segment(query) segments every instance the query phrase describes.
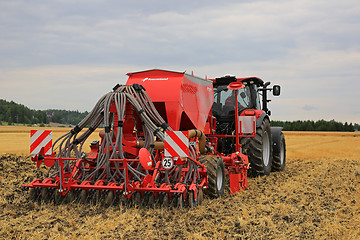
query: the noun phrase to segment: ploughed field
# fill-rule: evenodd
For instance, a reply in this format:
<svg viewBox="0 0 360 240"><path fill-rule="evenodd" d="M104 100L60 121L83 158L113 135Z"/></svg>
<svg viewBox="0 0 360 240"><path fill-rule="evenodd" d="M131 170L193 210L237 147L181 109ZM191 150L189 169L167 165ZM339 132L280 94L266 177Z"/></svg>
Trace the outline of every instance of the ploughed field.
<svg viewBox="0 0 360 240"><path fill-rule="evenodd" d="M287 165L285 171L273 173L269 176L249 179L249 188L244 192L218 199L205 199L202 205L192 209L154 209L118 206L106 208L100 206L84 205L74 203L57 205L50 203L44 204L28 201L21 191L21 184L28 183L39 175L44 169L38 170L28 156L30 128L0 127L0 239L126 239L130 238L153 239L175 238L184 239L228 238L253 239L360 239L360 133L285 132L287 147ZM55 128L54 139L70 130L65 128ZM96 133L93 138L97 138Z"/></svg>

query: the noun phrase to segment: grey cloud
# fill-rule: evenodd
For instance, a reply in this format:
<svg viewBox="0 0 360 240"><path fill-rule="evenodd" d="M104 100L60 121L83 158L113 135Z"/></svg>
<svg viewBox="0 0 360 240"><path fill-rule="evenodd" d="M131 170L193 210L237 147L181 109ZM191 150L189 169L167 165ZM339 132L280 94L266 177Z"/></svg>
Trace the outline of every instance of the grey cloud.
<svg viewBox="0 0 360 240"><path fill-rule="evenodd" d="M282 84L283 89L282 96L271 103L278 119L303 119L309 117L326 117L333 107L338 108L338 116L329 118L350 118L359 119L358 115L351 115L351 108L356 108L356 98L359 94L360 58L359 27L360 29L360 6L357 0L279 1L193 1L105 1L101 0L61 1L0 1L0 70L1 96L10 100L16 97L17 101L26 105L30 102L35 109L39 100L33 95L39 94L36 84L26 86L33 91L17 94L20 90L7 83L27 80L39 84L56 85L63 93L68 88L80 88L71 99L62 99L60 95L41 92L49 106L62 103L66 107L90 110L83 99L88 99L97 94L101 95L118 80L125 81L124 73L151 68L161 68L193 71L200 76L215 77L230 73L240 76L260 76L266 81ZM318 106L317 111L306 111L307 107ZM63 79L70 79L74 82L73 86Z"/></svg>
<svg viewBox="0 0 360 240"><path fill-rule="evenodd" d="M302 108L303 110L308 111L316 110L318 108L316 106L308 105L304 105Z"/></svg>

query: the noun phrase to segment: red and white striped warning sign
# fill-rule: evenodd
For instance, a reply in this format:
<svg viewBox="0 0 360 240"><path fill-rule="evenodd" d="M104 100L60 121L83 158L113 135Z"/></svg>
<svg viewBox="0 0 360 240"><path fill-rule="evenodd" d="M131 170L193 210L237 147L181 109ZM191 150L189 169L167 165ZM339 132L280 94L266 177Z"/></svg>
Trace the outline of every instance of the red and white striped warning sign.
<svg viewBox="0 0 360 240"><path fill-rule="evenodd" d="M44 146L44 151L46 155L51 155L52 153L52 131L48 130L31 130L30 139L30 152L32 157L39 153L42 147L43 148Z"/></svg>
<svg viewBox="0 0 360 240"><path fill-rule="evenodd" d="M165 152L164 150L165 157L189 157L189 141L188 132L186 131L165 131L165 139L164 146Z"/></svg>

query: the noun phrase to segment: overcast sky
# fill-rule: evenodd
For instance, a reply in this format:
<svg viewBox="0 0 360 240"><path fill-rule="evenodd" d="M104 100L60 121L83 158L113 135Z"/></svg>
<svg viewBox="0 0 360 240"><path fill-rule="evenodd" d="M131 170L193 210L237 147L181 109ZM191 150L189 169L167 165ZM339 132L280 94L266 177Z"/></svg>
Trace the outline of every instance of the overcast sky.
<svg viewBox="0 0 360 240"><path fill-rule="evenodd" d="M34 109L47 109L51 108L84 111L90 111L100 97L111 90L116 83L124 84L127 79L126 73L155 68L192 72L197 76L213 78L230 73L239 77L256 76L282 86L281 97L273 97L270 105L273 120L315 120L324 119L360 123L360 0L283 0L269 1L247 0L227 1L205 0L201 1L145 0L128 1L112 0L0 0L0 98L17 102Z"/></svg>

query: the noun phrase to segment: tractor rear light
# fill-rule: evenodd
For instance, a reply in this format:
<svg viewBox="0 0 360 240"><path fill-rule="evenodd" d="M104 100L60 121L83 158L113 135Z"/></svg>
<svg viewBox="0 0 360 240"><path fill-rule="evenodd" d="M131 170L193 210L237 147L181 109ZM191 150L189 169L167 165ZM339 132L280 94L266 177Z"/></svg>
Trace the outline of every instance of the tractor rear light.
<svg viewBox="0 0 360 240"><path fill-rule="evenodd" d="M256 114L254 110L245 110L244 113L245 116L255 116Z"/></svg>

